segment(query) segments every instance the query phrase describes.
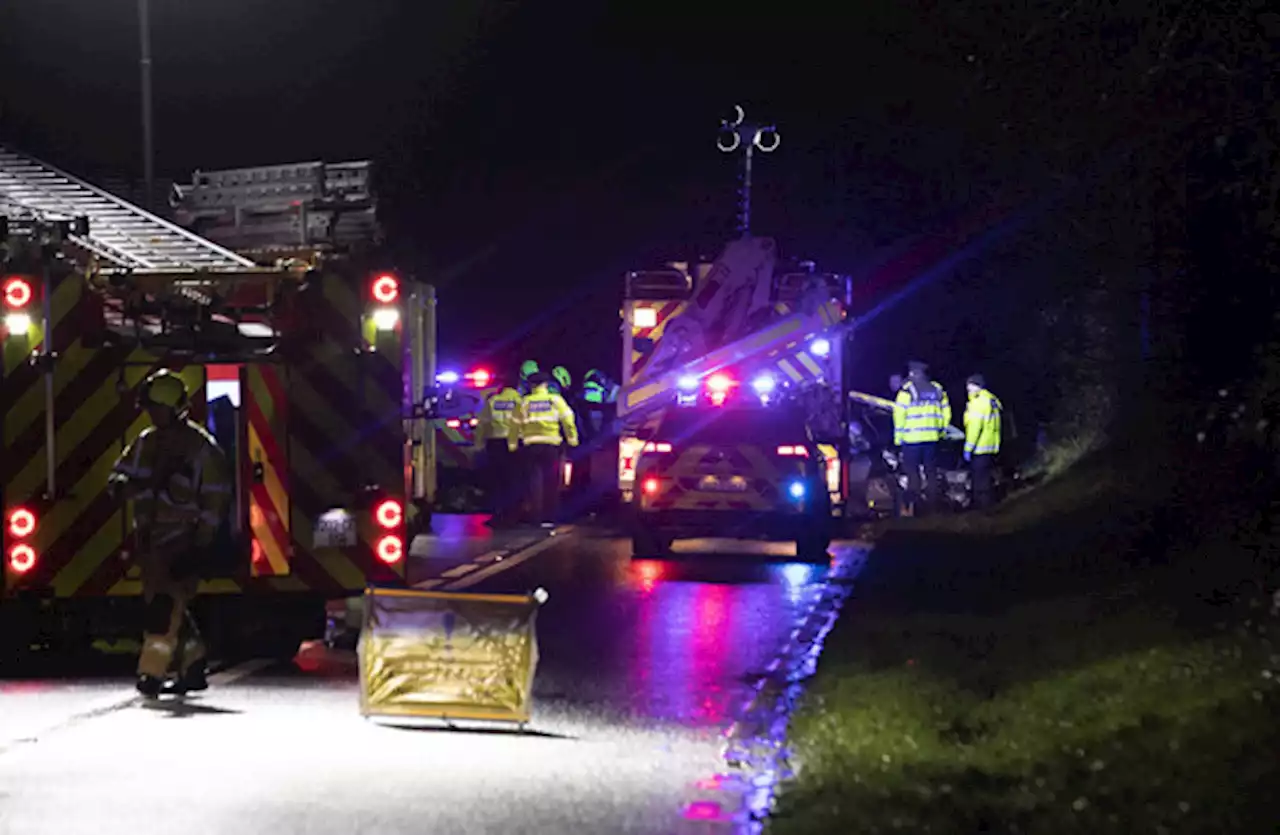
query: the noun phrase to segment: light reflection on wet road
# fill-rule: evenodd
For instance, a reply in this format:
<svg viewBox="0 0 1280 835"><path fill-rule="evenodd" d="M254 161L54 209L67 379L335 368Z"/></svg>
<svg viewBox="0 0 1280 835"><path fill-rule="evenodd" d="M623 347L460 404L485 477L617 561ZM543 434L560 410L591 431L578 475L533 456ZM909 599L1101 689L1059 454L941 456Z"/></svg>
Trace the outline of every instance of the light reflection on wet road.
<svg viewBox="0 0 1280 835"><path fill-rule="evenodd" d="M139 823L135 800L158 779L160 792L177 790L179 774L113 775L111 792L94 768L130 751L143 761L163 762L174 744L208 754L183 765L182 778L205 786L238 785L237 798L215 790L188 806L166 804L167 826L130 830L213 832L249 805L267 814L239 817L238 827L252 835L268 824L317 833L362 831L376 818L378 832L672 832L685 789L721 767L718 738L759 674L786 641L826 569L789 561L789 547L705 542L682 543L671 561L630 560L628 541L583 529L527 561L491 577L467 591L522 592L541 586L551 594L538 619L540 661L535 690L534 736L399 730L371 724L358 717L354 657L313 646L290 668L268 668L200 697L205 714L184 713L185 723L157 725L155 712L133 707L71 726L38 741L0 749L0 832L78 832L77 798L92 796L105 832ZM128 678L91 681L0 682L0 716L22 716L40 696L8 688L35 687L71 706L116 693L127 695ZM451 558L440 545L425 569L437 574L494 546L470 543ZM325 816L297 813L299 805L322 798L332 807ZM247 761L262 779L249 785L242 778ZM376 774L376 789L357 791ZM458 531L473 530L475 520L463 520Z"/></svg>

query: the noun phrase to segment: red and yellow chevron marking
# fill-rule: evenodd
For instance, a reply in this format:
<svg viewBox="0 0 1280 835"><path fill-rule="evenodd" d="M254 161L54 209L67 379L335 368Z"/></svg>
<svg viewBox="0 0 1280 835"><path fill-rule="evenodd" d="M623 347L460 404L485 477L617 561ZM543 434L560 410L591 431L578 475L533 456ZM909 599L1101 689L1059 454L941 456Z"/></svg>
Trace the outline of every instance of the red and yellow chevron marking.
<svg viewBox="0 0 1280 835"><path fill-rule="evenodd" d="M285 381L287 369L264 364L253 364L243 367L241 393L245 432L245 454L241 454L242 479L248 498L248 522L251 539L250 572L251 577L279 577L289 575L292 552L289 471L286 449L288 402Z"/></svg>
<svg viewBox="0 0 1280 835"><path fill-rule="evenodd" d="M406 560L388 566L377 557L374 546L383 531L377 527L369 507L358 508L365 487L373 488L370 497L394 497L407 504L405 470L407 442L403 427L403 344L401 327L389 332L369 332L361 325L366 303L360 287L339 274L323 274L317 291L299 298L313 338L291 344L287 350L288 440L287 449L290 531L295 551L291 572L309 588L335 591L363 589L370 583L402 581ZM314 533L319 516L336 507L355 511L358 544L347 547L316 547Z"/></svg>
<svg viewBox="0 0 1280 835"><path fill-rule="evenodd" d="M58 355L51 367L56 495L50 496L47 476L46 377L31 361L48 335L38 323L27 337L11 336L5 340L0 385L0 409L3 413L3 448L0 452L0 488L5 508L26 507L37 515L39 522L32 541L39 557L34 568L18 577L5 564L5 589L42 590L59 597L129 593L125 576L129 565L121 558L129 525L123 505L106 494L107 477L121 452L148 425L136 402L136 387L152 371L165 366L182 375L192 394L192 419L204 419L204 371L139 350L86 344L84 283L75 275L56 280L51 297L52 348Z"/></svg>
<svg viewBox="0 0 1280 835"><path fill-rule="evenodd" d="M471 439L461 432L464 425L461 419L435 421L436 440L440 466L467 468L474 465L474 447ZM454 421L458 421L459 426L450 426Z"/></svg>
<svg viewBox="0 0 1280 835"><path fill-rule="evenodd" d="M657 309L656 326L647 328L640 328L631 323L633 340L641 337L651 339L656 343L661 337L669 320L683 312L687 308L689 303L685 301L667 301L653 303L637 302L636 306L646 306ZM639 379L653 354L646 354L633 350L631 355L632 369L632 379L623 381L624 386L630 385Z"/></svg>
<svg viewBox="0 0 1280 835"><path fill-rule="evenodd" d="M468 397L473 397L481 405L473 411L455 414L435 421L437 448L441 466L460 468L473 468L477 465L479 448L476 444L477 429L481 410L489 397L501 390L502 386L490 386L483 389L468 390Z"/></svg>
<svg viewBox="0 0 1280 835"><path fill-rule="evenodd" d="M657 477L660 486L657 494L651 496L642 494L642 508L648 510L748 510L765 511L778 509L783 497L780 485L785 478L804 474L803 465L799 459L789 459L784 462L777 461L763 449L751 444L740 444L722 448L730 453L726 459L718 461L708 456L715 450L709 444L695 444L678 453L676 458L665 465L645 470L645 477ZM738 476L745 478L745 490L724 492L699 489L701 480L708 475L723 478Z"/></svg>

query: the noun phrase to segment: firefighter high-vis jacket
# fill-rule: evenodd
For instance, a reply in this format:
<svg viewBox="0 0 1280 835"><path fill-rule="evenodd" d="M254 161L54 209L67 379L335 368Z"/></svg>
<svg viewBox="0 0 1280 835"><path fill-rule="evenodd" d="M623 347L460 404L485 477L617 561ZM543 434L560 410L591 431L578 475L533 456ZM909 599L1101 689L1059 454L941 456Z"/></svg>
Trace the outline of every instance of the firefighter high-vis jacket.
<svg viewBox="0 0 1280 835"><path fill-rule="evenodd" d="M548 384L544 383L535 387L533 391L522 398L518 413L519 439L525 446L542 445L559 445L566 441L570 447L576 447L580 441L573 411L562 396L549 390ZM508 437L508 445L513 451L516 447L516 438Z"/></svg>
<svg viewBox="0 0 1280 835"><path fill-rule="evenodd" d="M981 389L969 397L964 416L965 438L965 453L972 455L993 455L999 453L1001 441L1001 419L1002 405L999 399L986 389Z"/></svg>
<svg viewBox="0 0 1280 835"><path fill-rule="evenodd" d="M204 428L188 420L178 420L174 425L161 429L149 427L124 451L115 466L111 479L117 485L126 485L125 495L132 503L132 516L140 550L147 552L178 550L211 544L231 505L234 487L231 470L222 451Z"/></svg>
<svg viewBox="0 0 1280 835"><path fill-rule="evenodd" d="M522 395L514 388L508 385L488 398L481 413L476 433L476 446L482 446L489 440L507 440L514 436L518 437L518 415Z"/></svg>
<svg viewBox="0 0 1280 835"><path fill-rule="evenodd" d="M952 416L948 395L942 386L932 381L922 384L909 380L899 392L895 400L894 415L894 445L906 445L937 442L942 438Z"/></svg>

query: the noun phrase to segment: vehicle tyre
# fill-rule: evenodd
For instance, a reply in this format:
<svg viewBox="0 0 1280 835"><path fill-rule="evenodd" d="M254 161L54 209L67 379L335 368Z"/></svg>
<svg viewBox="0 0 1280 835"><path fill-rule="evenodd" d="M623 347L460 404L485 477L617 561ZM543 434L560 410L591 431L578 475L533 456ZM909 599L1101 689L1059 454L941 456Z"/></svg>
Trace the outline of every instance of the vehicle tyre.
<svg viewBox="0 0 1280 835"><path fill-rule="evenodd" d="M632 559L641 559L666 556L671 553L672 538L653 531L636 531L632 537Z"/></svg>
<svg viewBox="0 0 1280 835"><path fill-rule="evenodd" d="M800 533L795 542L797 559L803 562L826 563L830 558L828 552L831 538L828 532L823 530Z"/></svg>

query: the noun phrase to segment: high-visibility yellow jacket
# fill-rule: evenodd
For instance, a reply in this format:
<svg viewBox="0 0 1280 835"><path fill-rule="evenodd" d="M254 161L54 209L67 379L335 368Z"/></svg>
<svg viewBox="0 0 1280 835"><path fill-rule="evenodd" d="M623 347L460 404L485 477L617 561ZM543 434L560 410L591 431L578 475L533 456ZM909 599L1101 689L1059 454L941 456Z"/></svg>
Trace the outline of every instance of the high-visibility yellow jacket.
<svg viewBox="0 0 1280 835"><path fill-rule="evenodd" d="M909 380L899 392L895 400L894 415L894 445L905 445L936 442L943 437L946 426L950 424L952 415L948 395L944 388L932 380L925 386L920 386Z"/></svg>
<svg viewBox="0 0 1280 835"><path fill-rule="evenodd" d="M522 396L515 388L508 386L490 396L486 402L479 418L475 439L476 446L483 446L489 440L507 440L514 434L518 435L518 415Z"/></svg>
<svg viewBox="0 0 1280 835"><path fill-rule="evenodd" d="M969 397L964 415L965 437L965 452L974 455L994 455L1000 451L1001 437L1001 419L1002 405L999 399L986 389L981 389Z"/></svg>
<svg viewBox="0 0 1280 835"><path fill-rule="evenodd" d="M231 470L222 451L209 433L195 422L183 420L163 429L149 427L123 452L115 465L111 479L116 486L125 486L125 497L131 502L133 522L140 549L144 551L178 550L211 544L232 503L234 486Z"/></svg>
<svg viewBox="0 0 1280 835"><path fill-rule="evenodd" d="M546 383L535 386L533 391L522 398L518 412L519 439L525 446L542 445L559 445L566 441L571 448L578 446L579 440L574 413L562 396L551 391ZM514 451L517 444L516 437L512 436L508 438L508 447Z"/></svg>

